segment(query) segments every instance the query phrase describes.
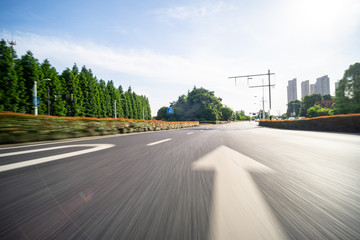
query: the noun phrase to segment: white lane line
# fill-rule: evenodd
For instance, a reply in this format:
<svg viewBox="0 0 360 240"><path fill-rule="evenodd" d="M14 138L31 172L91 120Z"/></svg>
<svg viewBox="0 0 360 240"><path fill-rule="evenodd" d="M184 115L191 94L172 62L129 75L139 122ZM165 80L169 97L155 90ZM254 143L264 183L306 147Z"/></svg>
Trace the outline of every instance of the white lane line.
<svg viewBox="0 0 360 240"><path fill-rule="evenodd" d="M190 133L186 133L189 135L195 133L193 132L188 132Z"/></svg>
<svg viewBox="0 0 360 240"><path fill-rule="evenodd" d="M83 144L79 145L71 145L61 146L46 148L39 149L25 150L27 151L12 152L0 154L0 157L4 157L18 155L32 153L44 151L54 150L58 149L74 147L94 147L98 145L96 144Z"/></svg>
<svg viewBox="0 0 360 240"><path fill-rule="evenodd" d="M173 139L170 138L166 139L155 142L147 144L147 146L151 146L162 143L168 141L172 140Z"/></svg>
<svg viewBox="0 0 360 240"><path fill-rule="evenodd" d="M73 152L45 157L21 162L10 164L0 166L0 172L2 172L16 169L30 166L48 162L79 155L106 149L114 146L116 145L110 144L81 144L77 145L69 145L58 147L39 149L31 151L31 150L27 151L23 151L12 153L12 155L16 155L28 153L33 152L47 151L50 150L62 148L77 147L91 147L93 148ZM6 156L11 156L10 153L6 153L8 155ZM1 155L3 158L5 154Z"/></svg>

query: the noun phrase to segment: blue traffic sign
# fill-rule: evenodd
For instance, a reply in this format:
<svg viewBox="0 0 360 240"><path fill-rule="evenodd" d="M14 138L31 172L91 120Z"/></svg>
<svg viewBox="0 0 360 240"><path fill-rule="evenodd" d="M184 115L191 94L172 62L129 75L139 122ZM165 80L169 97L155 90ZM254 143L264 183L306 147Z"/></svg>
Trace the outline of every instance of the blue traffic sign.
<svg viewBox="0 0 360 240"><path fill-rule="evenodd" d="M168 108L167 111L168 114L174 114L174 108Z"/></svg>
<svg viewBox="0 0 360 240"><path fill-rule="evenodd" d="M34 96L33 98L33 102L34 106L36 102L37 104L35 105L39 106L40 104L40 98L41 97L37 96L37 100Z"/></svg>

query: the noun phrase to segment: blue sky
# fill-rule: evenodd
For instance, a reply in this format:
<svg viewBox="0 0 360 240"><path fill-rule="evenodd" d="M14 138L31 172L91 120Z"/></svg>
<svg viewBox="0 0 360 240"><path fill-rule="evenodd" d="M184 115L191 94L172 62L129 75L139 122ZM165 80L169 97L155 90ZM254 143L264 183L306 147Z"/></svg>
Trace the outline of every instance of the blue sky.
<svg viewBox="0 0 360 240"><path fill-rule="evenodd" d="M287 100L286 86L289 79L298 78L298 97L300 97L300 83L307 79L313 84L318 76L329 75L331 82L331 92L334 93L334 82L340 79L349 65L359 61L360 45L360 2L356 0L327 0L219 1L80 1L0 0L0 38L9 39L13 36L17 43L16 48L18 55L23 55L27 50L31 50L41 63L46 57L59 72L75 63L80 67L84 65L92 70L99 79L114 80L116 85L121 84L125 89L129 86L139 94L144 94L149 97L154 116L161 106L166 106L180 95L185 93L194 86L207 88L223 99L223 103L236 110L254 112L259 109L259 102L254 96L262 96L262 89L249 89L246 81L239 80L237 86L228 76L264 73L269 69L276 74L272 80L277 85L272 90L272 113L285 112ZM254 85L261 83L262 78L252 79ZM265 99L269 98L265 90Z"/></svg>

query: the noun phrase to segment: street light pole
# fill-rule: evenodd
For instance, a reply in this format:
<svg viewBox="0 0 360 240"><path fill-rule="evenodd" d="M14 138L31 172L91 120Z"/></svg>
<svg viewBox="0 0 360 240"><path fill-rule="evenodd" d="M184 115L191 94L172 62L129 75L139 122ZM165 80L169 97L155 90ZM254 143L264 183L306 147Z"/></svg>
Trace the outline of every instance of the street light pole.
<svg viewBox="0 0 360 240"><path fill-rule="evenodd" d="M34 111L34 115L37 116L38 114L37 99L37 81L34 81L33 93L33 97Z"/></svg>
<svg viewBox="0 0 360 240"><path fill-rule="evenodd" d="M294 105L300 105L300 108L302 106L301 102L299 103L292 102L293 110L293 116L296 116L296 113ZM300 112L300 109L299 110ZM299 114L300 114L300 113L299 112Z"/></svg>
<svg viewBox="0 0 360 240"><path fill-rule="evenodd" d="M48 93L48 114L50 117L50 91L49 87L47 87Z"/></svg>
<svg viewBox="0 0 360 240"><path fill-rule="evenodd" d="M261 103L262 102L262 109L263 113L262 111L262 117L264 121L265 119L265 109L264 104L265 100L264 99L264 94L262 97ZM259 96L254 96L256 98ZM260 110L261 108L261 104L260 105ZM261 116L260 117L261 119Z"/></svg>
<svg viewBox="0 0 360 240"><path fill-rule="evenodd" d="M117 118L116 105L116 100L114 100L114 109L115 115L114 113L114 118Z"/></svg>
<svg viewBox="0 0 360 240"><path fill-rule="evenodd" d="M265 120L265 113L264 100L264 96L262 96L262 100L263 112L262 111L263 115L263 120Z"/></svg>
<svg viewBox="0 0 360 240"><path fill-rule="evenodd" d="M37 81L34 81L33 94L34 111L34 115L37 116L38 114L37 97ZM49 86L48 88L48 115L50 115L50 108L49 91ZM51 79L47 78L42 80L41 80L38 82L45 81L51 81Z"/></svg>

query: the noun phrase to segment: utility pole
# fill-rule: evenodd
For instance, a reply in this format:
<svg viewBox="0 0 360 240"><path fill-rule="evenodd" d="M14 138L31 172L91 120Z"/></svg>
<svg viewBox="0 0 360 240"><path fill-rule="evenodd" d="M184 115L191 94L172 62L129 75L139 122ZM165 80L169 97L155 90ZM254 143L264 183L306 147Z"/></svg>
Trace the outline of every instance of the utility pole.
<svg viewBox="0 0 360 240"><path fill-rule="evenodd" d="M268 84L266 85L253 86L249 86L249 88L264 87L268 87L269 89L269 112L271 108L271 86L273 86L275 86L274 84L272 85L271 82L270 76L275 74L276 73L271 73L269 69L267 74L255 74L251 75L237 76L227 77L230 79L235 79L235 85L236 83L236 79L239 78L247 78L248 80L253 79L250 77L261 76L268 76Z"/></svg>

